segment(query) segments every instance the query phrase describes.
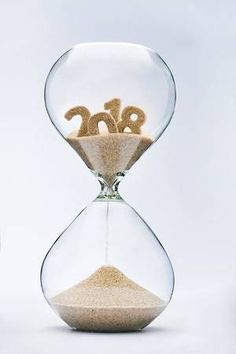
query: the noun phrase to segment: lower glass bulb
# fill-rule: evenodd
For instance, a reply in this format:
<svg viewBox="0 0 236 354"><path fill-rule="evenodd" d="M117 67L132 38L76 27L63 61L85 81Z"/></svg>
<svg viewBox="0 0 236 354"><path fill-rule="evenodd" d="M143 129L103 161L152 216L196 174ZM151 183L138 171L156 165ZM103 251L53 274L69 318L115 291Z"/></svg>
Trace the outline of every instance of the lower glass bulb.
<svg viewBox="0 0 236 354"><path fill-rule="evenodd" d="M82 211L51 247L43 262L41 273L41 283L43 292L49 304L70 327L81 330L100 331L129 331L143 328L156 318L165 309L171 298L174 285L174 278L173 269L167 254L155 235L134 209L121 199L110 200L102 199L97 199Z"/></svg>

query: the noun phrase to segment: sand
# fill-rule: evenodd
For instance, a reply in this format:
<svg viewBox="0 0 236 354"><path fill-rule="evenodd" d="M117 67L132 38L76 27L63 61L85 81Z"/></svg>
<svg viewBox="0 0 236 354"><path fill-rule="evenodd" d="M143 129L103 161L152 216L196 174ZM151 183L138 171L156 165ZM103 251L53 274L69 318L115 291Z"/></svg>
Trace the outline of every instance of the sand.
<svg viewBox="0 0 236 354"><path fill-rule="evenodd" d="M163 311L167 304L157 296L137 284L126 276L115 267L111 266L102 266L94 273L89 277L76 285L66 290L52 298L50 302L53 307L67 324L73 328L90 331L131 331L140 329L146 326L158 316Z"/></svg>
<svg viewBox="0 0 236 354"><path fill-rule="evenodd" d="M123 173L131 168L131 167L140 157L151 144L152 144L153 140L146 136L138 134L126 133L118 133L99 135L81 137L77 137L77 131L69 135L66 139L79 155L88 167L90 169L95 172L100 174L109 186L111 186L116 178L117 173L122 172Z"/></svg>

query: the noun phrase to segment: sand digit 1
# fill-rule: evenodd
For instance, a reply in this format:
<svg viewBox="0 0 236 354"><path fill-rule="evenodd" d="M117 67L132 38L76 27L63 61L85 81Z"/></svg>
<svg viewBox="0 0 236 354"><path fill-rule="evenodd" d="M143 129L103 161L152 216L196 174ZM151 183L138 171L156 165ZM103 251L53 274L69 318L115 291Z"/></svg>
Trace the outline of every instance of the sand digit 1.
<svg viewBox="0 0 236 354"><path fill-rule="evenodd" d="M110 110L110 113L112 117L113 117L116 122L118 122L120 117L121 101L119 98L115 98L109 101L104 104L104 109L106 110Z"/></svg>

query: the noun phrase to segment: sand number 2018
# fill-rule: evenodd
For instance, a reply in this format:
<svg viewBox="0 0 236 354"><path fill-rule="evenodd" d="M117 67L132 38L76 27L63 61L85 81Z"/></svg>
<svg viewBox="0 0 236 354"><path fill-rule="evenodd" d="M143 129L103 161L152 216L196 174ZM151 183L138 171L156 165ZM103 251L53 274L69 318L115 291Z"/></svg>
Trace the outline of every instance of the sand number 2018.
<svg viewBox="0 0 236 354"><path fill-rule="evenodd" d="M77 136L79 137L84 136L91 135L95 135L99 134L99 130L98 126L99 122L104 122L106 125L109 133L123 133L130 132L134 134L141 134L141 127L145 121L145 114L143 110L135 106L128 106L123 109L122 113L120 113L121 109L121 100L118 98L114 98L104 104L104 109L110 111L110 113L104 112L100 112L91 116L90 111L86 107L82 106L77 106L72 108L66 112L65 117L67 120L71 120L75 116L81 116L82 120Z"/></svg>

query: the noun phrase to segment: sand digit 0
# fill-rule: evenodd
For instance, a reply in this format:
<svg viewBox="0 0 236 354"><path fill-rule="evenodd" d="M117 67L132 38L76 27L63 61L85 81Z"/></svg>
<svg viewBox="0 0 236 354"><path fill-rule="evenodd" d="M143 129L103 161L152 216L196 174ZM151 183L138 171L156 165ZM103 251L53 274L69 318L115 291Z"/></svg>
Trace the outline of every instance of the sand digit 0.
<svg viewBox="0 0 236 354"><path fill-rule="evenodd" d="M110 133L118 133L118 130L117 125L113 117L108 113L104 112L100 112L90 117L88 124L88 130L90 135L96 135L100 134L98 126L98 123L103 121L107 126L109 134Z"/></svg>

